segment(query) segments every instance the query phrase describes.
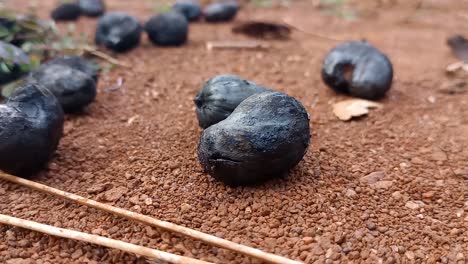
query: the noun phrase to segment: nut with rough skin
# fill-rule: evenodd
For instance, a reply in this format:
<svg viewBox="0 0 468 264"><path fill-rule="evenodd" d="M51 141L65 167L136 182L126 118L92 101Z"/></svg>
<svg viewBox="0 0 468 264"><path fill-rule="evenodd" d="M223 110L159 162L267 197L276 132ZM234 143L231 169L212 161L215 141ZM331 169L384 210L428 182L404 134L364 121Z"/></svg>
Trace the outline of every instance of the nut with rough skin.
<svg viewBox="0 0 468 264"><path fill-rule="evenodd" d="M322 68L322 77L325 83L331 88L337 92L349 94L356 97L373 100L379 99L385 96L386 92L390 89L393 77L393 68L391 63L387 56L366 42L355 41L351 41L339 45L331 50L325 58Z"/></svg>
<svg viewBox="0 0 468 264"><path fill-rule="evenodd" d="M206 21L209 22L226 22L232 20L236 15L239 9L239 5L237 2L233 1L229 1L227 2L220 2L211 4L206 7L203 11L204 16Z"/></svg>
<svg viewBox="0 0 468 264"><path fill-rule="evenodd" d="M269 89L250 81L243 79L235 75L225 74L223 75L219 75L207 81L197 95L194 100L196 107L196 112L200 127L206 128L223 120L228 117L241 102L252 95L258 93L263 92Z"/></svg>
<svg viewBox="0 0 468 264"><path fill-rule="evenodd" d="M240 104L228 118L204 130L198 145L198 157L203 168L211 175L229 185L246 185L258 183L273 178L282 176L301 161L307 150L310 139L309 116L302 104L295 99L285 94L274 91L267 91L249 97Z"/></svg>
<svg viewBox="0 0 468 264"><path fill-rule="evenodd" d="M92 77L93 80L97 83L99 75L99 66L79 56L71 55L66 55L68 56L63 56L55 58L51 60L46 63L47 65L56 64L66 66L80 71Z"/></svg>
<svg viewBox="0 0 468 264"><path fill-rule="evenodd" d="M82 14L87 16L94 17L101 16L105 11L105 5L103 0L79 0L78 4L81 10Z"/></svg>
<svg viewBox="0 0 468 264"><path fill-rule="evenodd" d="M188 31L188 22L184 15L174 11L169 12L154 16L148 20L145 25L145 29L148 34L149 38L154 44L164 46L178 46L183 44L187 41Z"/></svg>
<svg viewBox="0 0 468 264"><path fill-rule="evenodd" d="M141 36L142 28L137 19L134 17L122 12L109 12L99 18L95 35L95 41L97 45L101 45L117 52L126 52L138 46L140 42Z"/></svg>
<svg viewBox="0 0 468 264"><path fill-rule="evenodd" d="M9 69L7 72L0 68L0 84L4 84L17 79L21 77L27 71L21 66L27 66L28 69L31 62L29 56L25 52L19 48L11 44L1 41L0 42L0 62L3 62L8 65Z"/></svg>
<svg viewBox="0 0 468 264"><path fill-rule="evenodd" d="M58 144L63 132L63 126L64 118L63 111L55 96L50 93L47 89L34 84L28 84L15 90L6 103L0 106L0 169L12 174L25 177L30 176L43 168L57 148Z"/></svg>
<svg viewBox="0 0 468 264"><path fill-rule="evenodd" d="M81 13L81 10L79 5L75 3L63 3L54 9L51 13L51 18L56 21L71 21L76 20L80 17Z"/></svg>
<svg viewBox="0 0 468 264"><path fill-rule="evenodd" d="M57 98L63 108L64 111L68 113L79 111L94 101L96 94L96 84L91 76L79 70L66 66L58 64L45 64L35 71L31 73L28 79L29 82L34 82L39 84L50 90Z"/></svg>
<svg viewBox="0 0 468 264"><path fill-rule="evenodd" d="M177 0L172 7L172 11L173 10L180 13L184 15L188 21L195 21L199 19L201 15L201 9L200 5L197 1L191 0Z"/></svg>

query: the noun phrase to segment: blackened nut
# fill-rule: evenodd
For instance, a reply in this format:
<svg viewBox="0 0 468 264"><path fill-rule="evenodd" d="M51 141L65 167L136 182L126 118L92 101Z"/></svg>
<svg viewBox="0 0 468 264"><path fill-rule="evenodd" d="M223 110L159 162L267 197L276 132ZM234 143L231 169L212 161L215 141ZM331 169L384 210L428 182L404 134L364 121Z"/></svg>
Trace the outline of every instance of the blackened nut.
<svg viewBox="0 0 468 264"><path fill-rule="evenodd" d="M29 66L31 62L29 56L19 48L6 42L0 41L0 61L7 69L0 68L0 84L4 84L19 78L29 70Z"/></svg>
<svg viewBox="0 0 468 264"><path fill-rule="evenodd" d="M56 98L46 89L34 84L28 84L15 90L6 103L0 106L0 169L9 173L24 177L29 176L37 172L47 163L57 147L63 132L63 126L64 118L62 109Z"/></svg>
<svg viewBox="0 0 468 264"><path fill-rule="evenodd" d="M60 5L53 10L51 14L52 19L56 21L70 21L77 20L81 14L81 10L78 4L74 3L65 3Z"/></svg>
<svg viewBox="0 0 468 264"><path fill-rule="evenodd" d="M225 74L223 75L219 75L207 81L197 95L194 100L196 107L196 112L200 127L206 128L227 118L242 101L254 94L266 91L269 88L266 88L253 82L251 82L234 75Z"/></svg>
<svg viewBox="0 0 468 264"><path fill-rule="evenodd" d="M179 0L175 2L175 3L172 7L173 10L180 13L184 15L188 21L195 21L199 19L201 15L201 9L200 5L197 1L193 0Z"/></svg>
<svg viewBox="0 0 468 264"><path fill-rule="evenodd" d="M154 44L164 46L178 46L183 44L186 42L188 34L188 22L184 15L174 11L169 12L154 16L145 24L145 29L148 34L149 38Z"/></svg>
<svg viewBox="0 0 468 264"><path fill-rule="evenodd" d="M138 21L135 17L129 15L122 12L109 12L99 18L96 30L95 41L97 45L102 45L116 52L126 52L138 46L140 42L141 36L142 28Z"/></svg>
<svg viewBox="0 0 468 264"><path fill-rule="evenodd" d="M204 130L199 142L198 151L199 160L203 168L211 175L229 185L245 185L259 183L269 179L281 176L285 174L301 161L307 150L310 139L309 116L302 104L295 99L285 94L274 91L267 91L249 97L240 104L228 118Z"/></svg>
<svg viewBox="0 0 468 264"><path fill-rule="evenodd" d="M34 82L39 84L50 90L57 98L66 113L81 111L81 110L95 100L96 93L96 84L91 76L79 70L59 64L47 64L42 66L37 70L31 73L29 80L29 82Z"/></svg>
<svg viewBox="0 0 468 264"><path fill-rule="evenodd" d="M331 50L325 58L322 69L322 78L327 85L337 92L344 93L357 97L374 100L382 98L391 87L393 76L393 67L388 57L377 49L366 42L352 41L339 45Z"/></svg>
<svg viewBox="0 0 468 264"><path fill-rule="evenodd" d="M92 77L92 78L96 83L97 85L99 74L99 66L79 56L69 55L68 56L64 56L58 57L52 60L47 62L47 65L56 64L65 66L73 68L82 72Z"/></svg>
<svg viewBox="0 0 468 264"><path fill-rule="evenodd" d="M232 20L236 15L238 11L239 7L238 3L234 1L230 1L226 2L220 2L211 4L206 7L203 12L206 21L209 22L224 22Z"/></svg>
<svg viewBox="0 0 468 264"><path fill-rule="evenodd" d="M79 0L78 4L81 10L82 14L87 16L94 17L101 16L105 11L105 5L103 1L104 0Z"/></svg>

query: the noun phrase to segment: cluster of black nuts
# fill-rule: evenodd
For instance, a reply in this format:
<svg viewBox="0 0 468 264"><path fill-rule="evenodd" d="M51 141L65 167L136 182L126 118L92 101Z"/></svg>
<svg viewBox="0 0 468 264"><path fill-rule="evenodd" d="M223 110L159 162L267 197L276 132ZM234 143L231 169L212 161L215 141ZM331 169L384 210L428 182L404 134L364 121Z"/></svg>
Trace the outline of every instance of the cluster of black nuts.
<svg viewBox="0 0 468 264"><path fill-rule="evenodd" d="M105 13L105 5L103 0L79 0L75 2L62 4L52 11L51 16L55 21L64 21L77 20L81 15L94 16L103 16L99 19L96 30L95 39L96 44L104 46L116 52L126 52L138 46L140 42L142 30L146 31L151 42L157 45L164 46L179 46L185 43L188 37L188 25L189 21L196 21L203 15L208 22L217 22L228 21L234 18L239 8L238 3L234 0L230 0L222 2L218 2L208 5L202 12L202 8L198 2L194 0L177 0L169 12L153 16L142 26L137 18L123 12L113 12Z"/></svg>
<svg viewBox="0 0 468 264"><path fill-rule="evenodd" d="M15 90L4 105L0 105L0 153L0 169L13 174L26 177L39 171L47 162L56 149L62 135L64 118L64 112L74 112L79 111L92 102L96 95L96 85L98 78L98 70L95 65L78 56L63 56L48 62L29 74L24 80L25 84Z"/></svg>
<svg viewBox="0 0 468 264"><path fill-rule="evenodd" d="M259 183L269 179L281 176L286 173L301 161L307 150L310 139L309 115L303 105L295 99L283 93L269 89L234 75L219 75L208 81L194 99L199 123L204 130L198 145L198 155L200 163L209 174L229 185L245 185Z"/></svg>
<svg viewBox="0 0 468 264"><path fill-rule="evenodd" d="M240 185L253 184L284 175L301 161L307 150L310 139L309 114L300 102L285 94L233 75L219 75L207 81L194 100L199 124L204 130L198 145L198 157L203 168L214 177L230 185ZM0 108L0 169L22 176L27 176L41 169L56 149L63 132L64 113L80 111L95 99L99 68L79 56L66 56L51 60L32 72L24 79L26 84L16 90ZM237 2L223 2L211 4L202 12L198 3L188 0L182 0L175 3L172 11L152 17L143 27L136 18L121 12L107 12L99 19L95 37L96 43L121 53L137 46L143 29L147 32L151 41L161 46L177 46L186 42L188 31L188 21L197 20L203 14L207 21L225 21L233 18L238 10ZM372 100L381 99L391 87L393 76L393 67L387 56L365 41L350 41L337 46L327 54L322 67L322 78L327 85L337 92ZM22 69L31 63L29 56L12 44L0 42L0 62L8 67L8 72L0 71L0 85L23 76L27 70ZM76 3L60 5L51 15L58 19L71 18L70 5L79 6L79 13L97 17L104 13L104 3L100 0L80 0ZM9 22L0 20L7 27Z"/></svg>
<svg viewBox="0 0 468 264"><path fill-rule="evenodd" d="M190 21L196 21L203 15L208 22L215 22L228 21L234 18L239 8L238 2L233 1L219 2L209 5L202 11L201 7L196 1L186 0L178 0L173 6L171 11L153 16L142 26L136 17L130 15L123 12L110 12L103 15L98 22L95 37L96 44L104 46L116 52L125 52L138 46L140 42L142 30L146 31L151 42L156 45L165 46L178 46L182 45L187 41L188 35L188 25Z"/></svg>

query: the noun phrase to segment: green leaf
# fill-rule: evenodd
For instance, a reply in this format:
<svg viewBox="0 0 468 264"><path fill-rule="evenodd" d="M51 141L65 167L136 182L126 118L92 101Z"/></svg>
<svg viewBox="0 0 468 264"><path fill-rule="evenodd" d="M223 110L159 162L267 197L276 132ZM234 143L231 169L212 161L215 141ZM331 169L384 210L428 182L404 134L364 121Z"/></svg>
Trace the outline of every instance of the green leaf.
<svg viewBox="0 0 468 264"><path fill-rule="evenodd" d="M1 72L6 73L11 73L11 70L7 63L5 61L1 61L3 62L0 62L0 68Z"/></svg>
<svg viewBox="0 0 468 264"><path fill-rule="evenodd" d="M17 88L23 85L25 81L23 80L18 80L20 81L12 82L3 86L1 90L1 94L4 98L8 98Z"/></svg>

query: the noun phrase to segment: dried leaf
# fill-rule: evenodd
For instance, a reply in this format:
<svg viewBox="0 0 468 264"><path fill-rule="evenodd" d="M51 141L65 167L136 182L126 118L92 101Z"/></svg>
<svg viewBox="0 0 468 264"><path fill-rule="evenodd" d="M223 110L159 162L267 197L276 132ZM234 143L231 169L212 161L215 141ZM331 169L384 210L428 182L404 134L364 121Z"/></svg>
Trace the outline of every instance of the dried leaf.
<svg viewBox="0 0 468 264"><path fill-rule="evenodd" d="M273 40L271 39L282 40L289 39L291 31L291 29L288 25L276 23L260 21L247 21L249 22L244 22L237 25L233 27L232 32L246 35L250 37L264 39L268 39Z"/></svg>
<svg viewBox="0 0 468 264"><path fill-rule="evenodd" d="M454 55L459 59L465 62L468 62L468 40L464 38L465 37L458 35L456 35L449 38L448 37L447 43L451 48Z"/></svg>
<svg viewBox="0 0 468 264"><path fill-rule="evenodd" d="M343 101L339 102L333 105L333 113L341 120L346 121L350 120L354 117L358 117L369 114L369 109L376 108L381 108L382 104L362 99L350 99Z"/></svg>

